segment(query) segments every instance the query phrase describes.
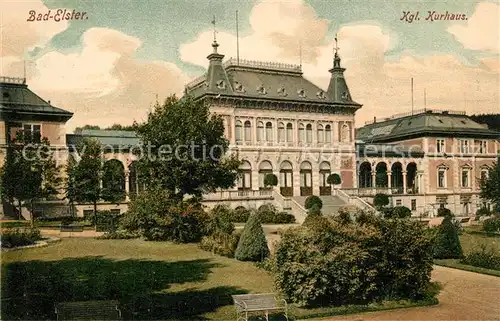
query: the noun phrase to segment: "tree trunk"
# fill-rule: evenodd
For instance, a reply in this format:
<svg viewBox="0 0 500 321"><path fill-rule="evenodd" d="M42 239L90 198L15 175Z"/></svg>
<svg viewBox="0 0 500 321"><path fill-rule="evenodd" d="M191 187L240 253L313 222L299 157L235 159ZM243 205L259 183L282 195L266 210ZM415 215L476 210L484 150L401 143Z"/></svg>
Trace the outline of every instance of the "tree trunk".
<svg viewBox="0 0 500 321"><path fill-rule="evenodd" d="M33 200L31 200L30 217L30 222L31 228L34 228L34 204Z"/></svg>
<svg viewBox="0 0 500 321"><path fill-rule="evenodd" d="M93 202L94 208L94 218L93 216L95 230L97 230L97 201L95 201Z"/></svg>
<svg viewBox="0 0 500 321"><path fill-rule="evenodd" d="M18 220L21 220L22 214L22 204L21 200L18 200L19 208L18 216Z"/></svg>

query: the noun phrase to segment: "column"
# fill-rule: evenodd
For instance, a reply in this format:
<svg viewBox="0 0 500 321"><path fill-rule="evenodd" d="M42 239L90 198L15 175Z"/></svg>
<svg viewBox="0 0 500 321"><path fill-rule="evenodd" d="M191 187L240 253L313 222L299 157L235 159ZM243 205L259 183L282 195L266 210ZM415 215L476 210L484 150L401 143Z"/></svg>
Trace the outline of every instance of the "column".
<svg viewBox="0 0 500 321"><path fill-rule="evenodd" d="M231 121L229 125L230 127L231 137L230 142L231 144L235 144L236 143L235 138L235 128L236 118L235 116L231 116Z"/></svg>
<svg viewBox="0 0 500 321"><path fill-rule="evenodd" d="M333 123L332 130L333 132L332 143L339 142L339 123L338 121L334 121Z"/></svg>
<svg viewBox="0 0 500 321"><path fill-rule="evenodd" d="M124 172L125 178L125 200L127 203L130 199L129 198L129 171L128 169Z"/></svg>
<svg viewBox="0 0 500 321"><path fill-rule="evenodd" d="M407 172L405 171L402 172L403 178L403 194L406 194L407 184Z"/></svg>
<svg viewBox="0 0 500 321"><path fill-rule="evenodd" d="M319 182L320 180L319 169L319 165L317 168L314 163L313 165L312 163L312 171L311 175L312 185L312 191L313 195L320 195L320 186Z"/></svg>
<svg viewBox="0 0 500 321"><path fill-rule="evenodd" d="M392 172L390 171L387 172L388 185L388 189L391 190L392 188Z"/></svg>
<svg viewBox="0 0 500 321"><path fill-rule="evenodd" d="M372 176L372 188L376 188L376 171L373 171L371 172Z"/></svg>
<svg viewBox="0 0 500 321"><path fill-rule="evenodd" d="M252 121L252 145L256 146L257 145L260 143L257 140L257 128L258 120L255 116Z"/></svg>

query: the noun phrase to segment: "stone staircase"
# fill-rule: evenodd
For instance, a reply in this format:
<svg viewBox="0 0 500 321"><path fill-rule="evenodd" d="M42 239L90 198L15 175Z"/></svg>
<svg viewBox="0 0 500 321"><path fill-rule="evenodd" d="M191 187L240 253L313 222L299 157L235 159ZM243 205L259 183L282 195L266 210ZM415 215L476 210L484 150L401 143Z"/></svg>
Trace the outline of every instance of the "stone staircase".
<svg viewBox="0 0 500 321"><path fill-rule="evenodd" d="M325 215L337 215L340 208L347 206L348 206L340 197L336 196L320 196L321 199L323 203L322 212ZM307 196L294 196L293 199L297 202L303 206L304 206L305 201L307 198Z"/></svg>

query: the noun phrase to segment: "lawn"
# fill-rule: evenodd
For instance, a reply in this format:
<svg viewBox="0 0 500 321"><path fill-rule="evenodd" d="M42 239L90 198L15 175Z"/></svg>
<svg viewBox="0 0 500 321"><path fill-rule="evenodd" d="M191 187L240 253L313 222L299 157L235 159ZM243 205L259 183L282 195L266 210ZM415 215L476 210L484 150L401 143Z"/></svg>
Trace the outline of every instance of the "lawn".
<svg viewBox="0 0 500 321"><path fill-rule="evenodd" d="M93 300L120 300L125 319L146 320L235 320L235 313L232 303L231 294L274 292L272 276L250 263L213 255L198 248L196 244L174 244L163 242L148 242L140 240L105 240L74 238L67 238L48 247L2 253L2 320L55 319L54 304L58 302ZM304 318L433 304L435 300L416 302L386 302L364 306L352 306L309 309L292 308L292 315ZM280 316L272 320L285 320Z"/></svg>

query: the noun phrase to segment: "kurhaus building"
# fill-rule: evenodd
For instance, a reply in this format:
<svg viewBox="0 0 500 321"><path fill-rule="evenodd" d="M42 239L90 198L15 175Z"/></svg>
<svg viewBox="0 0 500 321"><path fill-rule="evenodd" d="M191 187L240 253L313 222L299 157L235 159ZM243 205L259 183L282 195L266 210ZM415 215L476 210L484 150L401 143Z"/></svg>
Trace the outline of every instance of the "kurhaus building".
<svg viewBox="0 0 500 321"><path fill-rule="evenodd" d="M280 209L291 211L300 221L305 217L304 200L308 195L319 195L323 198L325 214L334 214L342 205L369 208L375 193L389 193L394 206L401 205L409 207L415 216L434 216L439 207L446 206L458 215L472 215L484 203L479 197L478 179L487 175L486 167L495 161L500 147L500 134L472 120L463 113L425 110L374 121L356 130L354 120L355 112L362 112L362 105L354 101L350 94L338 53L334 54L329 86L325 91L303 77L301 66L230 59L224 62L224 56L218 52L218 44L214 41L208 60L208 72L186 85L185 93L208 104L212 112L222 116L231 151L237 152L242 162L240 178L234 188L207 195L204 200L209 207L222 202L234 206L258 207L266 203L273 203ZM24 82L10 78L3 78L0 87L0 167L3 161L6 145L16 130L38 132L64 153L71 153L75 143L84 137L93 137L107 147L105 167L119 167L123 173L122 185L127 195L121 205L99 204L101 208L124 211L130 198L143 188L134 166L134 156L128 151L140 143L133 132L95 130L85 130L72 134L64 134L64 124L73 114L52 106L29 90ZM68 204L40 204L39 215L54 215L67 213ZM278 186L271 188L264 186L264 177L271 172L278 177ZM337 173L341 178L341 184L333 187L326 182L330 173ZM78 216L92 211L92 204L78 204Z"/></svg>

